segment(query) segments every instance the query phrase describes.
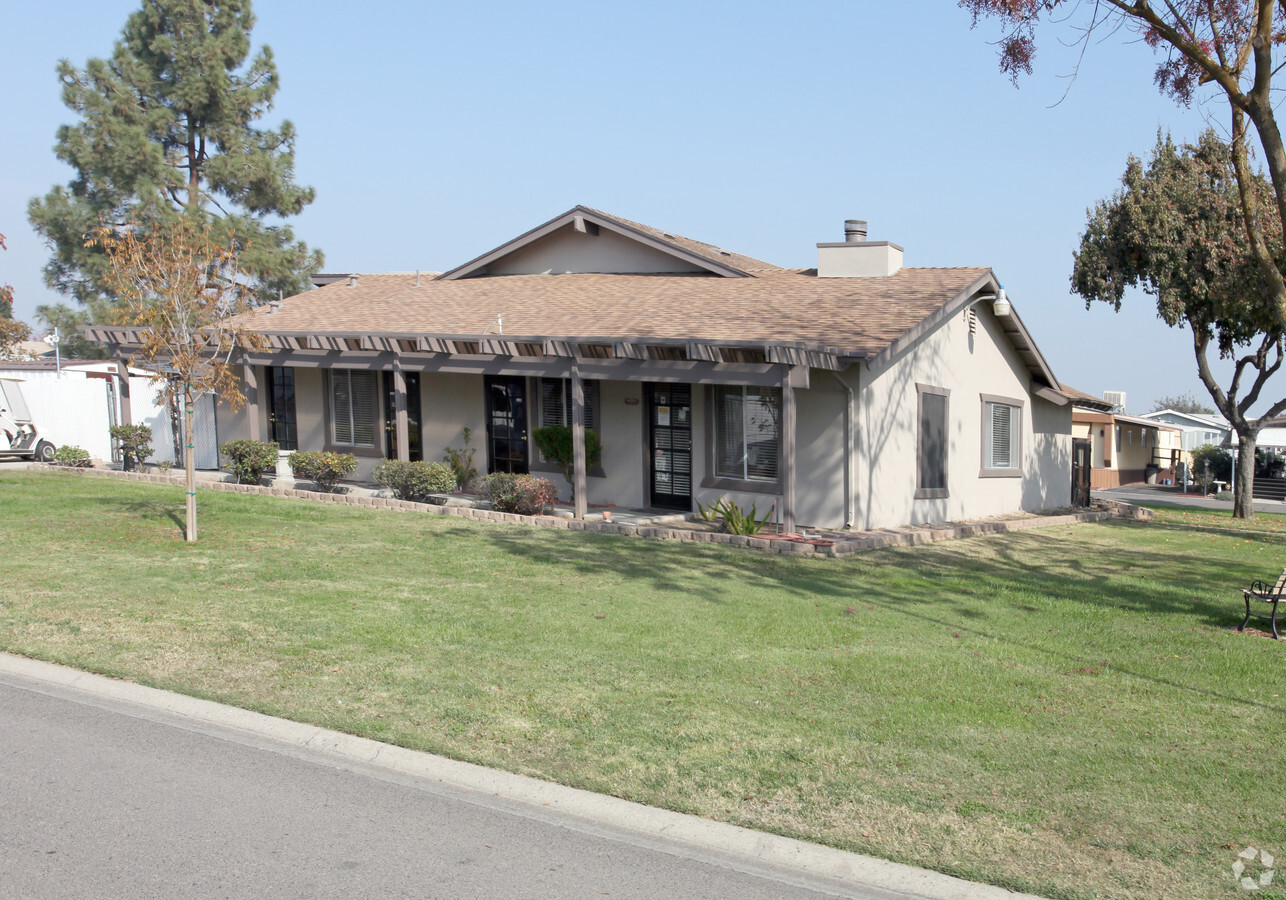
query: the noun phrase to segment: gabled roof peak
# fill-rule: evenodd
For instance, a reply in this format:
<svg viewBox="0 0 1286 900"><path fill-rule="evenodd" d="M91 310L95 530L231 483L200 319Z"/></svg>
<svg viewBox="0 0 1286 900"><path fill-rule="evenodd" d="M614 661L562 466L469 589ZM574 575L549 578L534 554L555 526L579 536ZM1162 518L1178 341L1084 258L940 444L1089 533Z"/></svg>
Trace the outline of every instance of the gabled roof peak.
<svg viewBox="0 0 1286 900"><path fill-rule="evenodd" d="M579 204L564 213L470 261L437 277L442 281L501 274L572 273L635 274L698 274L717 277L752 278L757 272L778 271L777 266ZM601 237L609 238L601 243L587 241Z"/></svg>

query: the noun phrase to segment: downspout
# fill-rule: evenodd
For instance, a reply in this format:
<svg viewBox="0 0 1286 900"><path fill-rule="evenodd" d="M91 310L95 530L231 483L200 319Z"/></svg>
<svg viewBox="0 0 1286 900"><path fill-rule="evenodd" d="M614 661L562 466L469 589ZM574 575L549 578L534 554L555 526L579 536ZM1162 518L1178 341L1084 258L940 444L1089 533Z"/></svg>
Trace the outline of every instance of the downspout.
<svg viewBox="0 0 1286 900"><path fill-rule="evenodd" d="M851 528L855 521L855 464L853 448L853 428L856 414L854 389L835 371L829 370L831 374L844 389L847 395L844 412L844 444L845 466L844 474L845 486L845 528Z"/></svg>

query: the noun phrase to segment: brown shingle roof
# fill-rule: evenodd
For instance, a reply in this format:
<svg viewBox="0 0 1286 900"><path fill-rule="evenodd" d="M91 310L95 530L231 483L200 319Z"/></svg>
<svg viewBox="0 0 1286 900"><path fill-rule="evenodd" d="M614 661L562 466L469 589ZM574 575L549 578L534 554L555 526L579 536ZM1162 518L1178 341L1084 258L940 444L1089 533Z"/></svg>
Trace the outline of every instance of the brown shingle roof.
<svg viewBox="0 0 1286 900"><path fill-rule="evenodd" d="M1090 409L1109 411L1113 409L1114 405L1097 396L1082 391L1060 382L1059 392L1071 400L1074 406Z"/></svg>
<svg viewBox="0 0 1286 900"><path fill-rule="evenodd" d="M886 278L818 278L812 270L792 270L761 263L753 278L731 278L673 275L568 274L485 277L454 280L423 280L417 289L414 274L363 274L354 288L339 282L286 299L276 313L261 309L249 315L252 327L265 333L382 334L478 336L501 315L506 338L578 338L582 339L800 342L810 346L837 348L841 355L866 355L878 352L944 304L990 275L987 268L908 268Z"/></svg>

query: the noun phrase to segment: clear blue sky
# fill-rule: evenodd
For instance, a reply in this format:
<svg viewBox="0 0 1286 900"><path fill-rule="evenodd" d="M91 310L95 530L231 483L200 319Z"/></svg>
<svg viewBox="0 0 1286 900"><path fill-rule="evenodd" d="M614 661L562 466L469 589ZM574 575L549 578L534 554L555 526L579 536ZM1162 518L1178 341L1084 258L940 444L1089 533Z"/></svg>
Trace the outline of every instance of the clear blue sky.
<svg viewBox="0 0 1286 900"><path fill-rule="evenodd" d="M1189 332L1167 329L1147 296L1132 296L1120 315L1103 305L1089 311L1067 291L1072 255L1089 206L1116 188L1128 154L1146 155L1162 127L1184 140L1227 118L1217 101L1186 112L1155 92L1152 53L1123 34L1091 45L1077 79L1061 103L1077 55L1047 30L1033 76L1016 89L997 71L994 27L970 31L968 15L949 0L885 3L821 0L800 4L754 2L548 3L262 3L252 41L272 47L283 83L272 116L291 119L298 130L297 179L316 188L318 201L292 222L299 237L325 252L327 271L443 270L463 262L579 202L787 266L815 266L816 242L841 240L844 218L868 219L871 239L901 243L911 266L985 265L995 269L1059 379L1091 393L1125 389L1130 412L1145 412L1162 394L1205 393L1196 375ZM5 16L6 48L0 62L5 117L0 137L0 225L10 249L0 256L0 280L14 284L17 316L32 321L35 305L60 300L41 283L48 252L26 223L26 203L72 175L52 154L56 127L75 118L60 102L55 63L108 55L135 0L62 0L13 6ZM1269 395L1286 394L1284 376Z"/></svg>

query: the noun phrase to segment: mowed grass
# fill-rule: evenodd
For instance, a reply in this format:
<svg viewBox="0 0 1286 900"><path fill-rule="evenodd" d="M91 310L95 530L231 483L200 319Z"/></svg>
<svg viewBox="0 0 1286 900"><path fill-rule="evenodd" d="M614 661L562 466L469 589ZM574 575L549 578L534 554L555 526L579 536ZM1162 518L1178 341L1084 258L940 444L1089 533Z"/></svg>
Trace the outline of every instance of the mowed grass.
<svg viewBox="0 0 1286 900"><path fill-rule="evenodd" d="M182 488L20 470L0 474L0 648L503 769L1058 898L1237 897L1230 865L1247 845L1286 856L1283 727L1286 722L1286 643L1234 632L1241 586L1286 566L1286 535L1209 533L1171 525L1122 522L1063 527L829 560L472 522L463 519L202 491L200 543L181 541Z"/></svg>
<svg viewBox="0 0 1286 900"><path fill-rule="evenodd" d="M1154 511L1157 522L1206 528L1218 528L1236 531L1254 531L1286 534L1286 514L1256 512L1254 519L1234 519L1230 510L1212 510L1161 505L1143 504Z"/></svg>

